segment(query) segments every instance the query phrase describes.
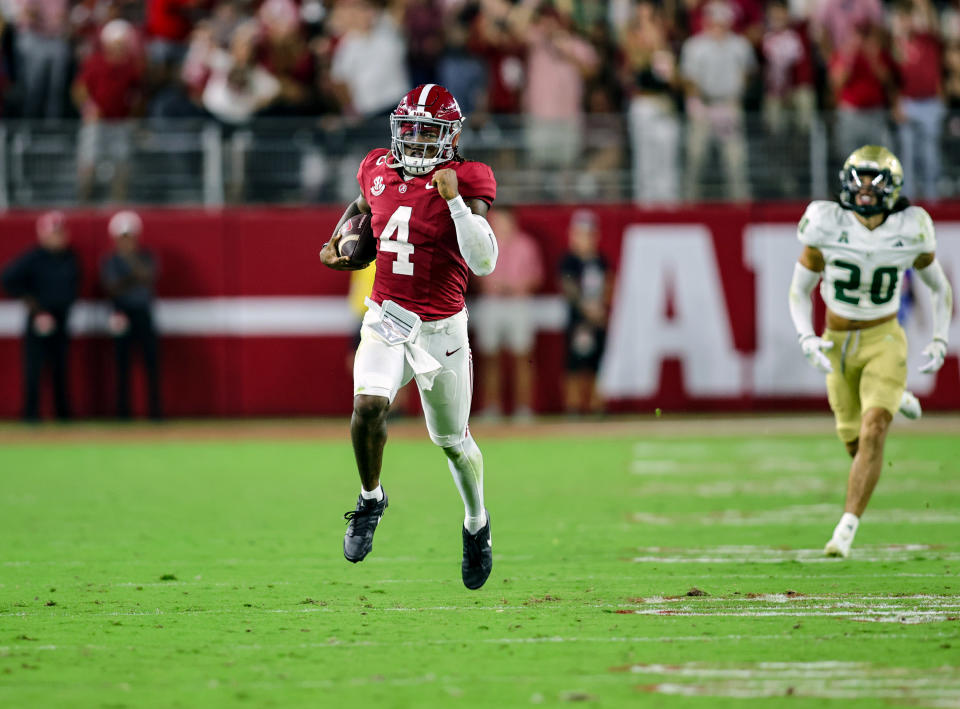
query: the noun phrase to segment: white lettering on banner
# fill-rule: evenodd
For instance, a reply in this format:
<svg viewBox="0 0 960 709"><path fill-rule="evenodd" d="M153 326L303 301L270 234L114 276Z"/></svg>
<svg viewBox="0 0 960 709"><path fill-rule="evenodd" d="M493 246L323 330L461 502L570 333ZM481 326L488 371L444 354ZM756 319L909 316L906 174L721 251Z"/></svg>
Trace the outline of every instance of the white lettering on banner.
<svg viewBox="0 0 960 709"><path fill-rule="evenodd" d="M621 261L609 328L606 351L600 374L600 386L607 397L649 397L659 390L661 366L664 359L677 357L683 364L684 389L689 395L705 397L740 396L743 390L741 358L734 348L727 307L709 230L703 225L634 225L627 228L623 240ZM673 318L667 316L668 292L673 295Z"/></svg>
<svg viewBox="0 0 960 709"><path fill-rule="evenodd" d="M759 224L747 226L744 237L744 257L755 275L756 331L756 350L753 357L752 384L754 395L793 395L802 394L825 395L825 377L809 365L798 346L797 337L788 309L788 291L795 265L803 247L796 237L796 225L781 224Z"/></svg>

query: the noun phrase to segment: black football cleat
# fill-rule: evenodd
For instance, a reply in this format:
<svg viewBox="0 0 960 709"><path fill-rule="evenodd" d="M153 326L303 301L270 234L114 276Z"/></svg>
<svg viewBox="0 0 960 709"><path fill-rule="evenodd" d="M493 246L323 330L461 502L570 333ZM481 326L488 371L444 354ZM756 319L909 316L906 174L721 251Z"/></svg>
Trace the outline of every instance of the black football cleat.
<svg viewBox="0 0 960 709"><path fill-rule="evenodd" d="M345 513L344 517L349 523L344 537L343 548L345 558L353 564L362 561L372 549L374 533L388 504L388 499L385 491L383 498L380 502L373 500L366 500L359 496L355 510Z"/></svg>
<svg viewBox="0 0 960 709"><path fill-rule="evenodd" d="M489 512L485 511L487 520L485 526L474 534L470 534L464 526L462 530L463 549L462 568L462 579L464 584L468 589L475 590L483 586L492 571L492 551L491 524Z"/></svg>

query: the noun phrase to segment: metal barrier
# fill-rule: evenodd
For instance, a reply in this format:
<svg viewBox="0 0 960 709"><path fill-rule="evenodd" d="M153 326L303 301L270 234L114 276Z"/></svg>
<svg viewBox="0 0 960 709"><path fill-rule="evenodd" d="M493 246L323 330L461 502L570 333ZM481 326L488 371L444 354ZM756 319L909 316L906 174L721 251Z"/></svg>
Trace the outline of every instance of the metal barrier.
<svg viewBox="0 0 960 709"><path fill-rule="evenodd" d="M387 121L354 125L338 118L262 119L239 129L201 120L143 120L118 133L105 133L94 140L77 122L0 122L0 208L119 202L190 205L344 203L359 194L355 176L359 161L370 148L389 145ZM788 124L776 130L758 114L747 114L733 124L713 125L632 109L624 114L586 116L580 124L539 124L524 116L472 117L467 123L460 144L464 156L491 164L499 184L499 203L626 203L660 206L689 202L799 200L829 197L843 153L834 129L824 116L816 116L808 125ZM939 185L942 198L956 195L960 180L960 132L960 116L948 116L942 144L943 172ZM94 158L84 179L84 155Z"/></svg>

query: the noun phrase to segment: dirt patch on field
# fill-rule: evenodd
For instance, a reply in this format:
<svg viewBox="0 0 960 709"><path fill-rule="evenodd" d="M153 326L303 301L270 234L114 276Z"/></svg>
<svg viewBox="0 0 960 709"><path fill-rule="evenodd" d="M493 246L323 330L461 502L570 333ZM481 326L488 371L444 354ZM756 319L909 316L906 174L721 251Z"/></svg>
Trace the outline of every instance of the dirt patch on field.
<svg viewBox="0 0 960 709"><path fill-rule="evenodd" d="M338 440L349 437L349 421L346 417L333 419L177 420L160 423L141 422L125 424L99 422L29 425L14 423L0 424L0 444L8 444L246 440ZM530 438L600 438L719 437L731 435L765 435L814 434L833 435L832 417L821 415L793 416L775 414L739 416L691 416L649 417L620 416L586 420L546 417L523 423L478 421L470 426L478 439ZM917 422L896 421L895 435L914 435L955 433L960 430L960 415L930 415ZM427 439L427 433L422 418L392 420L389 425L390 437L394 439Z"/></svg>

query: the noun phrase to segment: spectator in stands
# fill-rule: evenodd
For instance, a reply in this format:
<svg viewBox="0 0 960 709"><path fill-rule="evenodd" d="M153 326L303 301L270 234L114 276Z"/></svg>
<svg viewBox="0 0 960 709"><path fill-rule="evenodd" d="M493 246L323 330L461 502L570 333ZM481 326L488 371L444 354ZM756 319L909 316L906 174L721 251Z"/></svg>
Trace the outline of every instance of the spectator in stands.
<svg viewBox="0 0 960 709"><path fill-rule="evenodd" d="M529 24L520 24L514 29L528 45L527 67L528 73L524 96L524 108L527 125L526 138L532 165L543 168L572 168L580 158L583 143L585 82L597 70L599 61L596 50L585 40L573 31L569 17L551 6L541 6ZM567 185L560 185L561 194L567 191Z"/></svg>
<svg viewBox="0 0 960 709"><path fill-rule="evenodd" d="M438 79L438 63L444 49L444 14L437 0L404 0L402 22L407 42L407 52L406 61L410 76L410 84L414 86L427 83L436 83Z"/></svg>
<svg viewBox="0 0 960 709"><path fill-rule="evenodd" d="M485 62L486 79L486 92L485 109L495 115L511 115L520 113L522 109L523 91L527 79L526 62L527 47L519 35L528 20L527 16L532 10L529 2L515 6L504 0L486 0L471 22L467 47L470 54Z"/></svg>
<svg viewBox="0 0 960 709"><path fill-rule="evenodd" d="M334 8L333 29L341 37L333 51L331 74L337 85L342 105L355 116L369 122L372 131L382 132L382 118L395 108L399 100L410 88L409 77L406 67L406 41L394 16L386 10L377 8L370 0L353 0L349 3L339 4Z"/></svg>
<svg viewBox="0 0 960 709"><path fill-rule="evenodd" d="M733 32L743 36L753 45L759 46L764 29L764 3L759 0L726 0L732 14L730 27ZM707 16L707 7L712 0L684 0L682 4L686 10L686 25L690 35L698 34L706 29L710 22Z"/></svg>
<svg viewBox="0 0 960 709"><path fill-rule="evenodd" d="M889 107L897 102L897 81L896 68L886 45L886 36L883 27L869 25L859 27L846 44L836 49L829 65L829 77L836 107L836 134L835 147L837 155L846 156L860 145L869 144L889 145L889 133L888 129Z"/></svg>
<svg viewBox="0 0 960 709"><path fill-rule="evenodd" d="M502 401L501 354L505 351L510 356L514 396L513 415L516 420L529 420L533 413L533 350L535 331L533 296L542 284L544 274L541 254L533 237L521 231L511 210L505 207L499 207L491 213L491 224L497 237L499 249L498 267L492 274L479 280L480 298L471 313L476 330L483 377L484 416L497 419L507 408Z"/></svg>
<svg viewBox="0 0 960 709"><path fill-rule="evenodd" d="M940 146L945 109L942 97L942 49L937 30L938 17L930 0L901 0L895 7L893 15L894 53L901 79L900 102L895 114L899 124L900 156L904 171L905 194L912 199L921 196L932 201L939 197L938 183L941 169Z"/></svg>
<svg viewBox="0 0 960 709"><path fill-rule="evenodd" d="M639 2L623 35L622 44L626 75L630 89L628 109L629 132L632 156L633 201L638 204L660 203L667 204L676 202L679 198L679 174L678 155L680 128L676 112L676 91L678 80L676 57L670 45L665 22L660 8L650 0Z"/></svg>
<svg viewBox="0 0 960 709"><path fill-rule="evenodd" d="M64 215L59 212L47 212L37 220L36 229L39 246L28 251L9 264L2 272L3 287L11 297L20 298L26 307L26 318L23 343L24 367L24 394L23 419L28 422L40 421L39 395L41 374L45 366L49 366L52 377L55 411L59 420L68 420L70 415L67 354L69 341L68 318L70 310L78 295L80 278L80 269L74 252L69 246L69 236Z"/></svg>
<svg viewBox="0 0 960 709"><path fill-rule="evenodd" d="M725 174L727 198L737 201L749 200L750 195L746 175L747 153L744 132L743 98L749 74L756 68L756 61L753 48L745 38L732 32L731 27L734 15L728 3L723 0L712 0L704 9L705 30L684 41L681 51L681 69L686 95L686 107L688 119L686 193L690 200L700 199L701 175L710 145L715 141L719 144Z"/></svg>
<svg viewBox="0 0 960 709"><path fill-rule="evenodd" d="M312 54L307 46L301 29L298 9L292 0L265 0L257 14L263 29L263 39L259 54L260 64L280 82L279 96L269 110L272 115L303 115L313 107L314 64Z"/></svg>
<svg viewBox="0 0 960 709"><path fill-rule="evenodd" d="M256 51L259 34L259 25L254 21L248 21L236 29L231 39L229 53L208 43L206 56L202 56L202 48L192 60L201 62L209 71L202 93L203 106L216 118L228 126L240 126L248 123L256 114L272 104L280 95L281 85L277 78L256 61ZM188 71L198 71L192 65ZM204 42L202 37L196 41Z"/></svg>
<svg viewBox="0 0 960 709"><path fill-rule="evenodd" d="M489 78L486 71L486 64L483 58L471 51L472 45L468 45L472 26L477 15L476 6L446 13L444 37L446 41L443 52L438 61L438 82L456 96L463 113L470 116L473 123L482 123L483 114L490 111L488 84Z"/></svg>
<svg viewBox="0 0 960 709"><path fill-rule="evenodd" d="M109 329L114 338L116 363L116 414L119 419L129 419L131 415L130 396L130 367L132 350L135 345L141 351L145 368L148 392L148 412L151 419L160 420L161 415L157 336L153 316L154 288L157 276L156 261L150 252L140 247L139 240L143 230L142 220L135 211L119 211L112 216L108 225L108 233L114 241L114 249L102 260L100 274L102 287L111 300L113 310L109 319Z"/></svg>
<svg viewBox="0 0 960 709"><path fill-rule="evenodd" d="M815 9L810 24L811 35L819 48L821 58L827 63L837 51L861 41L858 37L865 27L883 26L885 18L881 0L820 0Z"/></svg>
<svg viewBox="0 0 960 709"><path fill-rule="evenodd" d="M767 22L761 43L761 54L763 70L763 86L762 115L767 134L766 148L774 155L792 156L791 149L801 145L805 154L808 148L802 138L809 134L816 109L816 96L813 84L813 68L805 37L791 22L787 0L772 0L767 6ZM778 170L774 178L783 195L795 195L799 186L792 171Z"/></svg>
<svg viewBox="0 0 960 709"><path fill-rule="evenodd" d="M146 47L147 60L152 67L159 67L165 70L180 66L185 56L187 49L187 41L193 29L195 21L211 8L211 0L147 0L144 31L147 38ZM162 78L166 78L166 70Z"/></svg>
<svg viewBox="0 0 960 709"><path fill-rule="evenodd" d="M17 6L20 12L16 20L19 82L23 91L23 117L28 118L62 119L65 115L65 103L71 58L69 38L69 0L22 0Z"/></svg>
<svg viewBox="0 0 960 709"><path fill-rule="evenodd" d="M787 0L772 0L767 6L767 22L761 44L764 86L763 107L764 122L771 133L779 135L786 131L796 129L803 133L809 132L816 107L816 98L813 86L813 68L805 37L791 22Z"/></svg>
<svg viewBox="0 0 960 709"><path fill-rule="evenodd" d="M93 189L98 162L106 158L112 167L111 198L117 202L125 199L134 124L131 120L141 109L143 85L143 67L134 28L127 20L115 19L106 24L100 32L100 46L86 61L73 86L73 100L83 119L78 146L78 190L81 201L89 199Z"/></svg>
<svg viewBox="0 0 960 709"><path fill-rule="evenodd" d="M568 318L566 330L566 377L564 393L564 406L567 414L602 413L604 405L595 384L605 345L607 320L612 285L607 264L598 249L599 230L595 213L580 209L572 216L569 232L569 250L563 257L560 264L561 287L567 302Z"/></svg>

